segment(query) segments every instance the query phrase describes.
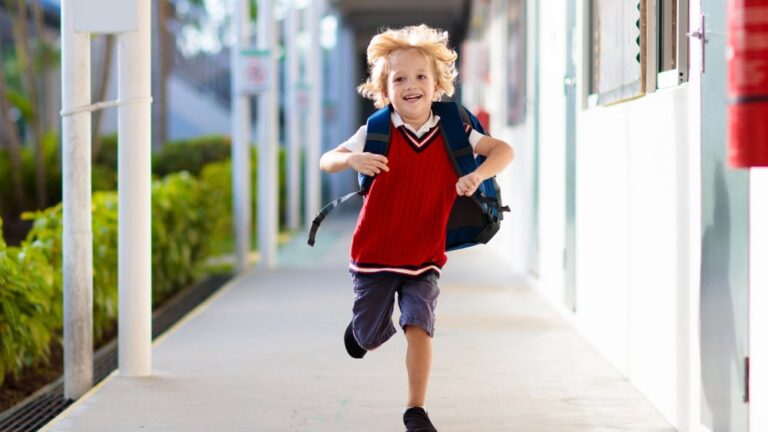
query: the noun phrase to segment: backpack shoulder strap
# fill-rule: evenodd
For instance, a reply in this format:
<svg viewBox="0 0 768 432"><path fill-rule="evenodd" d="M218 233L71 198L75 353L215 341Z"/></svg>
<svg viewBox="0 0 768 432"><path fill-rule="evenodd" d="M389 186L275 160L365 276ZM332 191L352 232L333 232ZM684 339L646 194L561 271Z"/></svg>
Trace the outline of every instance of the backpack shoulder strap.
<svg viewBox="0 0 768 432"><path fill-rule="evenodd" d="M462 118L462 110L468 116L466 111L462 109L455 102L436 102L432 104L434 110L440 117L440 126L446 142L446 147L449 152L449 156L453 163L457 173L460 177L472 172L477 168L477 164L475 160L474 153L464 128L464 123L471 124L471 122L465 122Z"/></svg>
<svg viewBox="0 0 768 432"><path fill-rule="evenodd" d="M377 154L386 155L389 149L391 118L391 112L392 108L391 105L377 111L368 118L367 123L366 141L363 151ZM371 184L374 177L358 173L358 181L362 192L367 190Z"/></svg>
<svg viewBox="0 0 768 432"><path fill-rule="evenodd" d="M391 106L379 110L368 118L367 125L366 140L363 151L378 154L386 155L389 147ZM355 195L365 195L373 180L373 177L358 173L358 178L360 190L348 194L333 201L325 206L313 219L308 238L308 245L314 246L317 232L320 225L329 213Z"/></svg>

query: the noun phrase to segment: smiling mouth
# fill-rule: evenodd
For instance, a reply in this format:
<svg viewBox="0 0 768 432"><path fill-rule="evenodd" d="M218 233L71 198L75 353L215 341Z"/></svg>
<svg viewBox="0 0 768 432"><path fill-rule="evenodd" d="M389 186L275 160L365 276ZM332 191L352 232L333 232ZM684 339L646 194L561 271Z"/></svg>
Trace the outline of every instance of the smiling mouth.
<svg viewBox="0 0 768 432"><path fill-rule="evenodd" d="M417 100L422 98L422 96L420 95L412 95L410 96L405 96L403 99L407 101L412 101Z"/></svg>

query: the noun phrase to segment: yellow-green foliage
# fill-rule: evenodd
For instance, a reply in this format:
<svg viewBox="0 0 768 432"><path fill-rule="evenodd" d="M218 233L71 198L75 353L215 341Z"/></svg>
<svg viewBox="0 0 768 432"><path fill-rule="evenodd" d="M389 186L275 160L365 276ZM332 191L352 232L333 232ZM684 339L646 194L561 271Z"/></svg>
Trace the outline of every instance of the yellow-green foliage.
<svg viewBox="0 0 768 432"><path fill-rule="evenodd" d="M47 262L39 245L18 248L8 247L0 236L0 385L8 375L16 375L24 367L46 360L49 355L49 347L54 334L53 330L61 321L61 306L55 304L56 291L52 267Z"/></svg>
<svg viewBox="0 0 768 432"><path fill-rule="evenodd" d="M7 247L0 234L0 385L6 376L17 374L23 367L47 362L52 341L61 339L63 290L62 274L62 209L61 204L42 211L24 213L24 218L35 221L24 242L17 248ZM225 190L223 184L207 185L183 171L152 182L152 266L153 304L158 304L195 280L211 242L221 238L230 223L229 200L218 195L218 189ZM98 343L115 324L118 311L117 267L118 215L118 200L116 191L94 193L92 202L93 250L93 287L94 339ZM219 236L212 235L215 230Z"/></svg>

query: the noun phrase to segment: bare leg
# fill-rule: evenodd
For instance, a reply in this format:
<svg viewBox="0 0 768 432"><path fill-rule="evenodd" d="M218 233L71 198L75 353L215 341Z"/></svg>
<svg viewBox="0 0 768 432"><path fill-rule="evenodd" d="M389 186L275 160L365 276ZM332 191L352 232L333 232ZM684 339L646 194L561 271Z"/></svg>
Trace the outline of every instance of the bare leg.
<svg viewBox="0 0 768 432"><path fill-rule="evenodd" d="M425 399L432 359L432 338L422 328L414 326L405 326L405 333L408 344L406 359L406 365L408 373L409 385L409 398L407 407L420 406L425 406Z"/></svg>

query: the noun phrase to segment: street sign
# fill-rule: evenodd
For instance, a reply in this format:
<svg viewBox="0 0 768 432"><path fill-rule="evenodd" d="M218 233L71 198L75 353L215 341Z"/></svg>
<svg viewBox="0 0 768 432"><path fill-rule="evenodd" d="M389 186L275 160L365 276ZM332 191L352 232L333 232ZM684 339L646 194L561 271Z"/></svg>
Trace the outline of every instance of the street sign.
<svg viewBox="0 0 768 432"><path fill-rule="evenodd" d="M138 5L137 0L74 0L74 28L76 32L99 33L111 33L132 32L137 30L137 11Z"/></svg>
<svg viewBox="0 0 768 432"><path fill-rule="evenodd" d="M273 80L271 75L270 64L272 52L268 50L248 49L244 49L240 51L238 80L239 82L238 91L242 94L255 94L265 92L269 90Z"/></svg>

